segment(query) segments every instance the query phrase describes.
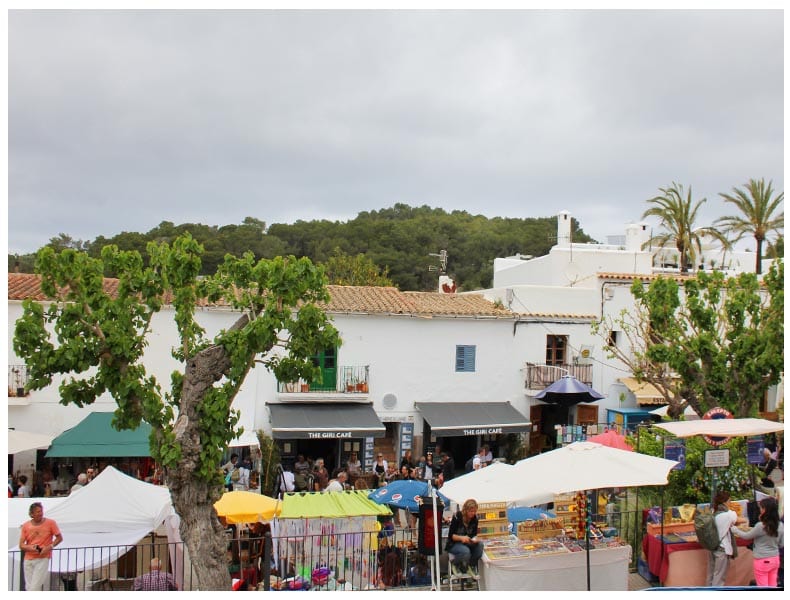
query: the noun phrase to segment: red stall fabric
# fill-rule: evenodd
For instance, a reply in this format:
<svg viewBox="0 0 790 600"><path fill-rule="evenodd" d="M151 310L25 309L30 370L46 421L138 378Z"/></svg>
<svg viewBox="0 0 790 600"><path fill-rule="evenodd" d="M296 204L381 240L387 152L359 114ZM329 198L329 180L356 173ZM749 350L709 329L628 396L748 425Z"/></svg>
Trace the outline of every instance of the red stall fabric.
<svg viewBox="0 0 790 600"><path fill-rule="evenodd" d="M653 574L658 576L660 582L663 583L667 581L669 569L669 555L674 552L692 550L704 550L697 542L677 543L666 544L661 541L658 536L647 534L643 537L642 545L649 571ZM742 546L744 548L752 542L741 538L737 538L737 542L740 554Z"/></svg>

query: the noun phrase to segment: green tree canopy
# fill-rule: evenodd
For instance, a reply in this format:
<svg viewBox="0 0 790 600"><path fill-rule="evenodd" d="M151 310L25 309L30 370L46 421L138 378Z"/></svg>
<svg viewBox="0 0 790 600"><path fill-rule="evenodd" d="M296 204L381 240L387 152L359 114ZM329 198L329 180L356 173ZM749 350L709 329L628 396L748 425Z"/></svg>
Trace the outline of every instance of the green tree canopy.
<svg viewBox="0 0 790 600"><path fill-rule="evenodd" d="M727 279L721 272L701 273L684 281L682 292L677 282L673 278L659 277L646 286L637 279L631 289L637 303L636 322L623 315L619 323L626 327L642 330L643 347L636 353L648 367L636 374L650 381L652 371L662 371L675 379L677 395L683 398L701 415L714 406L724 407L738 417L754 416L768 387L777 383L783 368L784 339L783 262L774 264L761 282L755 274L747 273Z"/></svg>
<svg viewBox="0 0 790 600"><path fill-rule="evenodd" d="M62 404L91 405L100 394L109 393L117 403L113 424L120 429L136 427L143 419L152 426L151 455L164 466L174 505L181 518L181 534L189 550L199 590L229 589L230 581L225 560L226 540L213 508L223 489L218 468L223 451L236 434L237 415L229 408L249 372L257 363L270 370L281 380L312 379L319 375L310 358L316 351L339 344L337 332L316 304L328 301L325 274L307 258L283 257L258 260L249 252L239 259L227 254L213 276L200 279L202 247L189 233L177 237L171 242L148 242L146 259L137 251L123 251L112 245L103 248L99 259L69 248L58 253L48 246L38 252L36 263L43 292L55 301L48 305L30 300L23 301L23 316L15 323L14 349L27 366L32 390L50 386L55 375L64 375L59 389ZM163 311L167 304L179 336L171 354L181 365L171 373L169 384L156 380L143 360L154 315ZM210 340L196 318L196 306L202 299L234 308L239 318ZM117 290L105 283L104 272L118 273Z"/></svg>
<svg viewBox="0 0 790 600"><path fill-rule="evenodd" d="M362 254L351 256L342 253L338 247L324 265L329 284L356 286L393 286L392 282L387 276L387 269L383 272L375 265L371 259Z"/></svg>
<svg viewBox="0 0 790 600"><path fill-rule="evenodd" d="M124 232L109 238L102 236L84 246L92 257L99 258L102 246L114 244L121 250L139 251L146 265L146 244L151 241L172 243L177 236L188 233L204 247L201 265L201 275L213 275L227 253L237 256L249 251L258 259L289 255L309 258L313 263L326 264L336 252L354 257L361 254L401 290L436 290L437 274L428 269L437 263L430 255L445 249L450 257L449 273L462 291L491 287L494 258L517 254L539 256L547 254L556 241L556 217L517 219L472 215L465 211L448 212L427 206L413 207L398 203L390 208L361 213L347 222L320 220L271 225L252 217L246 217L241 225L210 226L197 223L175 224L165 220L147 233ZM9 256L9 270L13 271L18 261L20 270L31 273L32 255ZM578 243L592 241L574 219L573 238ZM105 276L117 276L115 272L107 271Z"/></svg>

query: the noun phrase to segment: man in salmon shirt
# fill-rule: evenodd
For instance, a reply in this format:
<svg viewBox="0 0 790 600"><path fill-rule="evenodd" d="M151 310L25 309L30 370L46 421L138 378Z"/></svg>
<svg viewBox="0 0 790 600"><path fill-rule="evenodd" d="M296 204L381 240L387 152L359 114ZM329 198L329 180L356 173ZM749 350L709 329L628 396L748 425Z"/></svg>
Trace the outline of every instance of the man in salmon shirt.
<svg viewBox="0 0 790 600"><path fill-rule="evenodd" d="M49 591L49 577L48 566L53 548L61 542L63 538L56 522L51 519L44 518L43 507L40 502L35 502L30 506L29 513L31 520L22 524L19 547L24 553L24 570L26 591Z"/></svg>

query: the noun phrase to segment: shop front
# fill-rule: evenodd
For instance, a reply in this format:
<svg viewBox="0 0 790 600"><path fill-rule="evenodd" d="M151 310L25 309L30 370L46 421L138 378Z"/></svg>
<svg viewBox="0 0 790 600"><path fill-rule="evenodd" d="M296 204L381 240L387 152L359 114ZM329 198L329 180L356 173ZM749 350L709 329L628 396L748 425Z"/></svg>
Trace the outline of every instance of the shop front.
<svg viewBox="0 0 790 600"><path fill-rule="evenodd" d="M385 436L385 428L371 404L326 402L322 403L305 403L269 404L271 419L272 436L278 443L283 463L291 465L300 454L308 458L323 458L327 469L331 473L343 465L351 452L355 452L362 463L362 469L366 471L372 468L373 439Z"/></svg>
<svg viewBox="0 0 790 600"><path fill-rule="evenodd" d="M511 433L526 434L530 429L530 421L508 402L484 402L476 403L443 402L439 403L414 403L425 421L423 429L423 443L427 450L440 446L442 451L446 451L454 458L456 475L463 474L465 463L476 454L480 446L484 444L488 445L495 459L505 450L502 444L504 436Z"/></svg>

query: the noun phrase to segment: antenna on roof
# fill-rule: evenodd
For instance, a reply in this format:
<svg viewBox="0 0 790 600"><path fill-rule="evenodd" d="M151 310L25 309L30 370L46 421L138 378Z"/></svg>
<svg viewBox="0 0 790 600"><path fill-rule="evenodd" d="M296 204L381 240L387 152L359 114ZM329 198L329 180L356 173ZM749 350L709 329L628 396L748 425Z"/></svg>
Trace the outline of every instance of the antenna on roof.
<svg viewBox="0 0 790 600"><path fill-rule="evenodd" d="M447 266L447 250L440 250L439 254L435 253L429 253L429 256L439 257L440 267L431 264L428 268L429 271L434 271L438 270L440 274L446 274Z"/></svg>

